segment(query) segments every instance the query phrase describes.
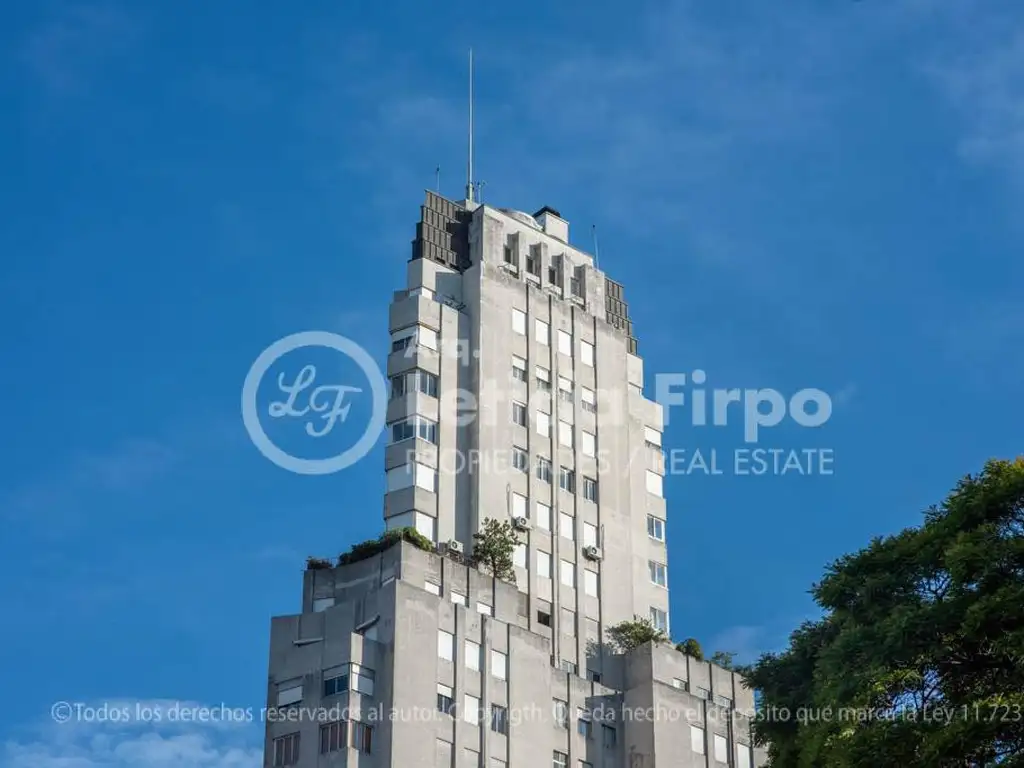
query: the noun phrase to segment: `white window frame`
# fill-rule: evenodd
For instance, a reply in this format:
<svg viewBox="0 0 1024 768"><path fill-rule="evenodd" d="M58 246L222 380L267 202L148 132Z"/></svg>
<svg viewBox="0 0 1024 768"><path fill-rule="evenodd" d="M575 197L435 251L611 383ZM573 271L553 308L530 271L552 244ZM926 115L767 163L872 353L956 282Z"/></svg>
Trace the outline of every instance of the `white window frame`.
<svg viewBox="0 0 1024 768"><path fill-rule="evenodd" d="M526 315L523 311L513 308L512 311L512 326L513 332L522 335L526 335Z"/></svg>
<svg viewBox="0 0 1024 768"><path fill-rule="evenodd" d="M644 436L645 442L656 446L660 448L662 445L662 433L654 428L645 425L644 430Z"/></svg>
<svg viewBox="0 0 1024 768"><path fill-rule="evenodd" d="M535 414L535 425L537 433L543 437L550 437L551 427L551 415L538 410Z"/></svg>
<svg viewBox="0 0 1024 768"><path fill-rule="evenodd" d="M538 500L535 505L537 527L542 530L550 531L552 522L552 507Z"/></svg>
<svg viewBox="0 0 1024 768"><path fill-rule="evenodd" d="M564 585L569 587L575 589L576 585L576 567L574 563L564 560L560 560L560 582Z"/></svg>
<svg viewBox="0 0 1024 768"><path fill-rule="evenodd" d="M656 541L665 542L665 521L653 515L647 514L647 529L648 537Z"/></svg>
<svg viewBox="0 0 1024 768"><path fill-rule="evenodd" d="M573 427L570 423L560 420L558 424L558 439L560 444L571 449L574 447L573 440Z"/></svg>
<svg viewBox="0 0 1024 768"><path fill-rule="evenodd" d="M526 496L513 492L512 497L511 511L513 517L529 517L528 508L528 500Z"/></svg>
<svg viewBox="0 0 1024 768"><path fill-rule="evenodd" d="M438 633L437 647L438 651L438 657L447 661L454 661L454 653L455 635L439 628Z"/></svg>
<svg viewBox="0 0 1024 768"><path fill-rule="evenodd" d="M584 569L584 591L585 595L596 598L599 597L599 586L598 574L597 572Z"/></svg>
<svg viewBox="0 0 1024 768"><path fill-rule="evenodd" d="M705 753L704 734L704 728L690 724L691 745L691 749L695 754L704 755Z"/></svg>
<svg viewBox="0 0 1024 768"><path fill-rule="evenodd" d="M667 589L668 585L667 574L667 565L653 560L648 560L649 571L649 575L651 583L663 588Z"/></svg>
<svg viewBox="0 0 1024 768"><path fill-rule="evenodd" d="M559 536L570 541L575 541L575 518L571 515L564 512L559 512Z"/></svg>
<svg viewBox="0 0 1024 768"><path fill-rule="evenodd" d="M598 531L597 526L591 523L583 522L583 546L598 546Z"/></svg>
<svg viewBox="0 0 1024 768"><path fill-rule="evenodd" d="M596 457L596 435L587 431L583 430L581 432L581 452L588 457Z"/></svg>
<svg viewBox="0 0 1024 768"><path fill-rule="evenodd" d="M468 723L474 725L479 725L480 709L480 699L470 694L464 693L463 719Z"/></svg>
<svg viewBox="0 0 1024 768"><path fill-rule="evenodd" d="M537 573L540 578L551 579L552 556L550 552L546 552L542 550L537 550Z"/></svg>
<svg viewBox="0 0 1024 768"><path fill-rule="evenodd" d="M535 332L534 337L536 342L545 346L550 346L550 324L547 322L538 318L535 321Z"/></svg>
<svg viewBox="0 0 1024 768"><path fill-rule="evenodd" d="M558 329L557 334L558 352L572 358L572 335L564 330Z"/></svg>
<svg viewBox="0 0 1024 768"><path fill-rule="evenodd" d="M663 476L651 470L645 470L645 487L648 492L660 498L664 498L663 485Z"/></svg>
<svg viewBox="0 0 1024 768"><path fill-rule="evenodd" d="M582 364L590 367L594 367L594 359L595 349L593 344L581 340L580 356L580 360Z"/></svg>
<svg viewBox="0 0 1024 768"><path fill-rule="evenodd" d="M479 643L467 639L464 643L465 664L466 668L475 671L479 671L482 659L482 647Z"/></svg>
<svg viewBox="0 0 1024 768"><path fill-rule="evenodd" d="M491 673L494 678L501 680L507 680L508 676L508 655L502 652L491 649Z"/></svg>

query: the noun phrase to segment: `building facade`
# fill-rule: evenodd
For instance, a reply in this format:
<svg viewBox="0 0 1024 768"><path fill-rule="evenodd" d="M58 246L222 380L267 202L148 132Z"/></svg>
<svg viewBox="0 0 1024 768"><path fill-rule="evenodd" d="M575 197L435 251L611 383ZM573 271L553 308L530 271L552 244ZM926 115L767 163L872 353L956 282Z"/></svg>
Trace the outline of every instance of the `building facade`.
<svg viewBox="0 0 1024 768"><path fill-rule="evenodd" d="M570 245L568 223L551 207L528 214L427 193L407 270L407 287L395 293L391 306L384 519L386 529L415 528L436 546L430 553L405 543L354 564L307 571L301 614L273 619L265 765L472 768L633 768L761 765L764 755L750 746L751 693L732 672L649 643L624 655L607 646L606 628L639 617L670 631L661 407L643 396L643 367L621 286L600 272L593 256ZM515 585L495 579L465 564L476 533L487 518L513 522L522 542L515 552Z"/></svg>

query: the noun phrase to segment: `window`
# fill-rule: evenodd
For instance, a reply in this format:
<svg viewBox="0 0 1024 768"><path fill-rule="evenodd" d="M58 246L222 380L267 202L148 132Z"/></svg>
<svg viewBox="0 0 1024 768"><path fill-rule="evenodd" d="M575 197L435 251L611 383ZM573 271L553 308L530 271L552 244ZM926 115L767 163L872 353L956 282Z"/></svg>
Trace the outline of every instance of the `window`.
<svg viewBox="0 0 1024 768"><path fill-rule="evenodd" d="M535 415L536 429L538 434L544 437L550 437L551 423L550 415L539 411Z"/></svg>
<svg viewBox="0 0 1024 768"><path fill-rule="evenodd" d="M581 352L580 356L581 362L585 365L593 367L594 365L594 346L587 342L581 340Z"/></svg>
<svg viewBox="0 0 1024 768"><path fill-rule="evenodd" d="M559 486L561 489L571 493L575 493L575 474L572 469L565 467L560 467L559 476Z"/></svg>
<svg viewBox="0 0 1024 768"><path fill-rule="evenodd" d="M726 738L718 734L714 734L713 736L714 758L716 762L724 763L728 763L728 744Z"/></svg>
<svg viewBox="0 0 1024 768"><path fill-rule="evenodd" d="M465 664L468 669L478 671L480 670L482 650L480 644L466 639L465 644Z"/></svg>
<svg viewBox="0 0 1024 768"><path fill-rule="evenodd" d="M426 581L424 585L426 591L434 595L440 596L442 590L440 585L430 581Z"/></svg>
<svg viewBox="0 0 1024 768"><path fill-rule="evenodd" d="M435 755L436 759L435 764L444 768L451 768L453 757L453 744L442 739L437 739L436 744Z"/></svg>
<svg viewBox="0 0 1024 768"><path fill-rule="evenodd" d="M576 585L576 573L575 564L569 561L561 560L560 565L560 577L561 583L574 589Z"/></svg>
<svg viewBox="0 0 1024 768"><path fill-rule="evenodd" d="M528 472L529 462L527 453L524 449L517 447L512 447L512 464L513 468L525 473Z"/></svg>
<svg viewBox="0 0 1024 768"><path fill-rule="evenodd" d="M392 344L391 351L396 352L408 351L417 346L422 346L436 351L438 347L438 331L418 325L396 331L391 334Z"/></svg>
<svg viewBox="0 0 1024 768"><path fill-rule="evenodd" d="M513 355L512 374L513 379L523 382L527 382L527 364L525 359Z"/></svg>
<svg viewBox="0 0 1024 768"><path fill-rule="evenodd" d="M660 450L662 445L662 433L650 427L646 426L644 428L645 443L648 447L655 448Z"/></svg>
<svg viewBox="0 0 1024 768"><path fill-rule="evenodd" d="M348 721L336 721L321 726L320 733L320 754L326 754L342 750L347 746L346 740Z"/></svg>
<svg viewBox="0 0 1024 768"><path fill-rule="evenodd" d="M597 503L598 501L598 480L584 476L583 481L583 496L585 500Z"/></svg>
<svg viewBox="0 0 1024 768"><path fill-rule="evenodd" d="M432 300L434 296L434 292L430 288L423 286L419 286L408 291L408 297L422 296L428 300Z"/></svg>
<svg viewBox="0 0 1024 768"><path fill-rule="evenodd" d="M344 672L330 677L325 677L324 682L324 689L323 696L326 697L332 696L348 690L349 686L349 676L347 665Z"/></svg>
<svg viewBox="0 0 1024 768"><path fill-rule="evenodd" d="M596 403L596 395L595 391L586 387L581 387L581 406L584 411L592 413L596 413L597 408Z"/></svg>
<svg viewBox="0 0 1024 768"><path fill-rule="evenodd" d="M547 346L550 342L550 328L548 323L539 319L535 319L535 341L540 344Z"/></svg>
<svg viewBox="0 0 1024 768"><path fill-rule="evenodd" d="M583 455L590 457L596 457L596 436L592 433L581 431L581 447Z"/></svg>
<svg viewBox="0 0 1024 768"><path fill-rule="evenodd" d="M350 676L351 688L356 691L363 694L372 696L374 692L375 671L358 664L352 663L350 666Z"/></svg>
<svg viewBox="0 0 1024 768"><path fill-rule="evenodd" d="M514 332L519 334L526 335L526 317L525 313L517 309L512 309L512 327Z"/></svg>
<svg viewBox="0 0 1024 768"><path fill-rule="evenodd" d="M715 695L713 698L714 703L718 706L727 709L731 709L733 704L733 700L728 697L720 695Z"/></svg>
<svg viewBox="0 0 1024 768"><path fill-rule="evenodd" d="M437 398L438 388L438 381L436 375L419 369L391 377L391 398L396 399L414 392L419 392Z"/></svg>
<svg viewBox="0 0 1024 768"><path fill-rule="evenodd" d="M560 669L570 675L576 675L578 670L577 664L573 662L565 660L561 660Z"/></svg>
<svg viewBox="0 0 1024 768"><path fill-rule="evenodd" d="M528 273L539 277L541 268L540 262L541 262L540 254L538 245L530 245L526 258L526 270Z"/></svg>
<svg viewBox="0 0 1024 768"><path fill-rule="evenodd" d="M573 405L574 401L573 388L573 384L571 380L559 375L558 380L559 399L570 407Z"/></svg>
<svg viewBox="0 0 1024 768"><path fill-rule="evenodd" d="M597 528L594 524L588 523L583 523L583 543L584 547L591 546L598 546Z"/></svg>
<svg viewBox="0 0 1024 768"><path fill-rule="evenodd" d="M588 739L592 738L592 722L590 713L586 710L582 708L577 708L577 729L578 733Z"/></svg>
<svg viewBox="0 0 1024 768"><path fill-rule="evenodd" d="M512 422L523 427L527 426L527 407L525 404L517 402L512 402Z"/></svg>
<svg viewBox="0 0 1024 768"><path fill-rule="evenodd" d="M647 469L645 478L647 491L659 497L663 497L663 477L655 472Z"/></svg>
<svg viewBox="0 0 1024 768"><path fill-rule="evenodd" d="M537 572L539 577L544 578L551 578L551 554L543 551L537 550Z"/></svg>
<svg viewBox="0 0 1024 768"><path fill-rule="evenodd" d="M551 617L550 613L544 611L538 610L537 615L537 621L539 625L551 628Z"/></svg>
<svg viewBox="0 0 1024 768"><path fill-rule="evenodd" d="M668 631L668 615L666 611L655 607L650 607L650 621L655 628L667 633Z"/></svg>
<svg viewBox="0 0 1024 768"><path fill-rule="evenodd" d="M464 707L463 716L465 721L475 725L479 723L480 707L480 702L479 698L468 694L464 694Z"/></svg>
<svg viewBox="0 0 1024 768"><path fill-rule="evenodd" d="M750 746L738 743L736 745L737 760L736 763L736 768L751 768Z"/></svg>
<svg viewBox="0 0 1024 768"><path fill-rule="evenodd" d="M695 691L695 695L699 698L703 700L709 699L711 695L709 690L703 687L698 686Z"/></svg>
<svg viewBox="0 0 1024 768"><path fill-rule="evenodd" d="M694 753L702 755L705 754L704 729L690 724L691 749Z"/></svg>
<svg viewBox="0 0 1024 768"><path fill-rule="evenodd" d="M399 490L415 486L430 492L435 492L437 471L425 465L414 462L398 466L386 471L386 488L388 492Z"/></svg>
<svg viewBox="0 0 1024 768"><path fill-rule="evenodd" d="M615 748L617 741L617 735L614 727L607 725L602 725L602 743L605 748Z"/></svg>
<svg viewBox="0 0 1024 768"><path fill-rule="evenodd" d="M508 735L508 712L505 707L494 704L491 705L491 729L496 733Z"/></svg>
<svg viewBox="0 0 1024 768"><path fill-rule="evenodd" d="M277 707L287 707L298 703L302 700L303 694L303 689L301 684L286 683L279 686L277 697Z"/></svg>
<svg viewBox="0 0 1024 768"><path fill-rule="evenodd" d="M574 540L575 521L572 515L560 511L559 516L559 532L562 537L572 541Z"/></svg>
<svg viewBox="0 0 1024 768"><path fill-rule="evenodd" d="M372 727L367 724L356 721L351 722L352 735L352 748L361 753L370 754L372 749Z"/></svg>
<svg viewBox="0 0 1024 768"><path fill-rule="evenodd" d="M517 544L513 552L513 565L519 567L526 568L527 564L526 562L527 558L527 548L525 544Z"/></svg>
<svg viewBox="0 0 1024 768"><path fill-rule="evenodd" d="M568 706L566 702L558 699L553 699L553 714L556 725L562 728L568 728Z"/></svg>
<svg viewBox="0 0 1024 768"><path fill-rule="evenodd" d="M688 690L688 686L687 681L679 678L673 678L672 682L672 686L677 689L685 691Z"/></svg>
<svg viewBox="0 0 1024 768"><path fill-rule="evenodd" d="M568 762L568 754L554 750L553 755L553 762L552 764L553 768L567 768Z"/></svg>
<svg viewBox="0 0 1024 768"><path fill-rule="evenodd" d="M418 415L412 415L391 425L391 444L417 437L433 444L437 444L437 423Z"/></svg>
<svg viewBox="0 0 1024 768"><path fill-rule="evenodd" d="M649 561L649 571L651 582L659 586L667 588L667 567L663 564L653 561Z"/></svg>
<svg viewBox="0 0 1024 768"><path fill-rule="evenodd" d="M583 760L579 760L578 764L578 768L593 768L593 764L587 761Z"/></svg>
<svg viewBox="0 0 1024 768"><path fill-rule="evenodd" d="M506 244L504 247L503 259L504 263L511 264L515 264L516 262L514 249L510 245Z"/></svg>
<svg viewBox="0 0 1024 768"><path fill-rule="evenodd" d="M453 661L454 657L454 644L455 638L453 634L440 629L438 632L438 654L439 658L449 661Z"/></svg>
<svg viewBox="0 0 1024 768"><path fill-rule="evenodd" d="M477 602L476 607L477 613L481 615L493 616L493 610L492 606L481 602Z"/></svg>
<svg viewBox="0 0 1024 768"><path fill-rule="evenodd" d="M548 505L541 502L537 502L535 507L537 527L542 530L550 531L551 527L551 507Z"/></svg>
<svg viewBox="0 0 1024 768"><path fill-rule="evenodd" d="M602 678L601 673L595 670L587 669L587 679L593 682L600 683Z"/></svg>
<svg viewBox="0 0 1024 768"><path fill-rule="evenodd" d="M559 329L557 333L558 345L558 352L570 357L572 356L572 335Z"/></svg>
<svg viewBox="0 0 1024 768"><path fill-rule="evenodd" d="M563 635L567 635L573 637L577 636L576 617L575 611L565 607L561 607L561 631ZM566 670L571 671L575 674L576 665L572 663L572 670ZM563 661L563 665L570 662Z"/></svg>
<svg viewBox="0 0 1024 768"><path fill-rule="evenodd" d="M549 484L552 482L552 466L550 460L543 457L537 457L536 474L537 478Z"/></svg>
<svg viewBox="0 0 1024 768"><path fill-rule="evenodd" d="M573 432L572 425L566 422L560 421L559 424L558 437L560 445L570 448L574 448Z"/></svg>
<svg viewBox="0 0 1024 768"><path fill-rule="evenodd" d="M464 594L454 591L450 592L450 600L452 604L465 606L467 603L467 598Z"/></svg>
<svg viewBox="0 0 1024 768"><path fill-rule="evenodd" d="M598 597L598 575L596 571L584 570L584 591L586 595L593 597Z"/></svg>
<svg viewBox="0 0 1024 768"><path fill-rule="evenodd" d="M537 388L541 391L550 392L551 388L551 377L549 369L541 366L535 366L535 373L537 381Z"/></svg>
<svg viewBox="0 0 1024 768"><path fill-rule="evenodd" d="M276 738L273 742L273 764L274 768L280 768L297 764L299 757L299 750L300 734L297 732Z"/></svg>
<svg viewBox="0 0 1024 768"><path fill-rule="evenodd" d="M507 655L498 651L491 650L491 673L494 678L501 680L507 680L507 663L508 659Z"/></svg>
<svg viewBox="0 0 1024 768"><path fill-rule="evenodd" d="M648 514L647 519L647 532L649 537L658 541L665 541L665 522L657 517Z"/></svg>
<svg viewBox="0 0 1024 768"><path fill-rule="evenodd" d="M437 710L450 716L454 707L453 695L454 693L452 688L441 684L437 684Z"/></svg>

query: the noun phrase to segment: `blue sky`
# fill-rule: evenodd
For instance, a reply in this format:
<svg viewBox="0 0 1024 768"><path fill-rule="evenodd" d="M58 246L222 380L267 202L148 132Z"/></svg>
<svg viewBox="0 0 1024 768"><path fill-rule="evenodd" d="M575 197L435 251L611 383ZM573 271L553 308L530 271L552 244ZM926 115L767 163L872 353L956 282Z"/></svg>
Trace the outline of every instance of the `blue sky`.
<svg viewBox="0 0 1024 768"><path fill-rule="evenodd" d="M9 695L0 706L0 766L15 768L163 767L246 768L259 764L260 727L53 726L48 713L54 701L117 702L168 700L260 707L264 695L269 617L297 609L304 556L335 553L381 529L382 448L344 473L319 478L286 474L255 451L242 427L238 397L249 365L272 340L307 328L343 332L384 358L390 292L400 286L422 195L440 164L443 193L458 197L463 185L465 50L477 50L478 168L486 201L531 211L549 203L563 212L583 248L597 223L603 269L625 285L647 372L707 370L709 387L821 388L836 397L832 419L817 431L779 426L762 445L835 450L835 475L828 477L673 476L666 481L674 632L746 656L781 646L789 630L814 611L806 591L831 559L908 524L985 458L1019 453L1022 435L1024 235L1024 16L1015 3L931 2L647 2L624 6L451 4L445 9L402 1L376 6L311 1L297 6L277 3L21 3L8 8L0 34L0 208L0 310L5 428L0 448L0 609L7 620L0 648ZM666 447L731 450L743 444L739 429L694 430L679 419L666 432Z"/></svg>

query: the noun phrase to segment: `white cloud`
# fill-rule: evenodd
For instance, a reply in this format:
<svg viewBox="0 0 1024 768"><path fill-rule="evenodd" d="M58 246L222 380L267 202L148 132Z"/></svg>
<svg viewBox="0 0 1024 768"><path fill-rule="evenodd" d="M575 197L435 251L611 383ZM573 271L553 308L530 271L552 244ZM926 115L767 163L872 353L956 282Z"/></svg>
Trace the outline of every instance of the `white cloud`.
<svg viewBox="0 0 1024 768"><path fill-rule="evenodd" d="M259 768L262 764L262 727L258 719L249 718L240 708L233 713L234 722L225 722L219 706L204 707L196 702L150 701L116 701L91 703L74 709L72 719L66 723L49 722L29 728L20 736L0 745L0 768ZM183 711L213 713L205 719L217 718L217 722L171 722L170 718ZM151 713L152 721L148 722L142 713Z"/></svg>
<svg viewBox="0 0 1024 768"><path fill-rule="evenodd" d="M930 71L938 85L963 121L963 135L958 149L965 160L1011 171L1017 184L1024 184L1024 33L1017 32L1008 38L986 38L984 45L956 56L948 63L931 67Z"/></svg>

